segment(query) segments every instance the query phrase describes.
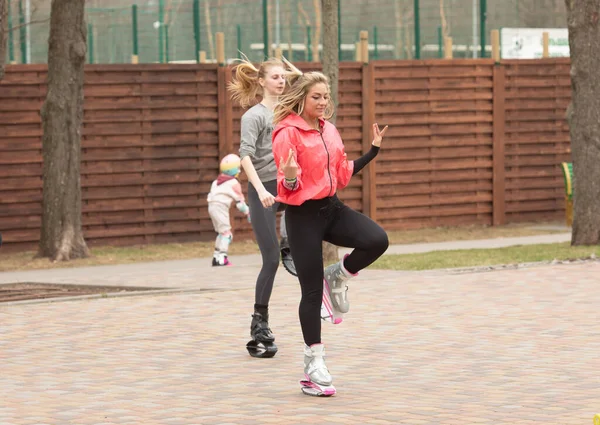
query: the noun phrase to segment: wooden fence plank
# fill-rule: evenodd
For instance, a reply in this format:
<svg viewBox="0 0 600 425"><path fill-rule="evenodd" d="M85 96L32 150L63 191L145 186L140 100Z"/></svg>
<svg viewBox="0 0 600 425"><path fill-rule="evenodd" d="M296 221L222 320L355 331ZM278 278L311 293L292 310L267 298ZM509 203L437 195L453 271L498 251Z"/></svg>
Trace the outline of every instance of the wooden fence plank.
<svg viewBox="0 0 600 425"><path fill-rule="evenodd" d="M374 73L375 64L372 62L363 65L362 70L362 97L363 101L362 106L362 154L367 153L371 148L373 137L372 125L375 123L375 103L376 93ZM373 220L377 220L377 184L376 179L377 171L376 166L378 161L372 161L362 173L362 185L363 196L362 201L364 214L369 216Z"/></svg>
<svg viewBox="0 0 600 425"><path fill-rule="evenodd" d="M493 209L493 225L502 225L506 223L505 207L505 143L504 139L505 129L505 108L504 101L505 79L505 71L503 67L494 65L493 109Z"/></svg>

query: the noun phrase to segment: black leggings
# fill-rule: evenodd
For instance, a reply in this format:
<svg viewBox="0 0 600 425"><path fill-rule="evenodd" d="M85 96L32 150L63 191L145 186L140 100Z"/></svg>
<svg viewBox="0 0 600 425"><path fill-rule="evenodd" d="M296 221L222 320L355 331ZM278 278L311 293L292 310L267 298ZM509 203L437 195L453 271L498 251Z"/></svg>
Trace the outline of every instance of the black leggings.
<svg viewBox="0 0 600 425"><path fill-rule="evenodd" d="M285 218L291 252L297 269L302 295L299 308L299 317L305 342L308 346L321 342L321 323L320 310L323 292L323 271L322 242L326 241L341 247L355 248L345 260L344 265L349 272L356 273L370 265L385 252L389 244L386 232L370 218L346 206L334 195L333 197L307 201L299 206L287 206Z"/></svg>
<svg viewBox="0 0 600 425"><path fill-rule="evenodd" d="M256 281L255 294L255 304L268 305L272 292L275 278L279 265L280 248L276 228L276 214L279 203L275 203L271 208L264 208L260 200L257 192L253 185L249 182L248 187L248 200L250 213L251 223L260 251L262 258L262 266ZM263 182L265 189L274 196L277 196L276 180Z"/></svg>

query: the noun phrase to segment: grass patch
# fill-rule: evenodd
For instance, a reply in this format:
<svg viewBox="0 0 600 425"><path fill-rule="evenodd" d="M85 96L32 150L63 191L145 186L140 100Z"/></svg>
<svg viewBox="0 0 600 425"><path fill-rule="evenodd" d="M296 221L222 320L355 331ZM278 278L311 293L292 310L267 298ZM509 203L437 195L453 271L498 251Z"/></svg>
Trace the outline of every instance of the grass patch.
<svg viewBox="0 0 600 425"><path fill-rule="evenodd" d="M52 263L45 259L34 259L35 252L31 251L16 253L4 253L0 248L0 272L7 271L78 267L102 265L109 265L199 258L212 256L214 242L178 243L121 247L108 246L91 248L92 257L86 259L74 260L67 262ZM561 233L566 230L543 229L533 228L541 223L534 224L530 223L494 227L484 226L475 226L444 228L434 228L389 232L390 244L400 244L442 242L456 240L464 240L487 239L503 237L529 236L542 234ZM259 252L257 244L253 240L243 241L234 240L230 248L230 255L255 254Z"/></svg>
<svg viewBox="0 0 600 425"><path fill-rule="evenodd" d="M416 254L390 255L383 256L370 267L377 269L402 270L423 270L501 265L559 260L568 260L588 258L593 255L600 258L600 246L583 246L573 247L568 242L552 244L525 245L501 248L464 250L438 251Z"/></svg>
<svg viewBox="0 0 600 425"><path fill-rule="evenodd" d="M561 228L562 225L555 225L555 229L550 227L542 228L544 224L536 223L522 223L500 226L476 226L454 227L431 228L401 231L388 232L389 239L391 244L431 243L438 242L469 240L492 239L506 237L519 237L570 232L570 230L565 228Z"/></svg>
<svg viewBox="0 0 600 425"><path fill-rule="evenodd" d="M60 262L52 263L46 258L34 258L36 252L30 251L15 253L0 254L0 272L7 271L81 267L103 265L129 264L133 263L188 259L208 257L212 256L214 248L214 242L194 242L192 243L181 243L146 245L123 247L106 246L91 248L92 257L84 259L78 259L67 262ZM239 255L250 254L259 252L257 244L253 241L234 241L230 248L230 255Z"/></svg>

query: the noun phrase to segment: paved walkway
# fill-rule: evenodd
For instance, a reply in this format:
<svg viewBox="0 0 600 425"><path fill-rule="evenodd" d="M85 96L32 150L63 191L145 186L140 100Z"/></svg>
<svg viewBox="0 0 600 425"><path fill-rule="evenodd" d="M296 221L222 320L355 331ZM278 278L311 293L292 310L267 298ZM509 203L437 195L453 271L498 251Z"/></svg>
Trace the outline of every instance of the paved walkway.
<svg viewBox="0 0 600 425"><path fill-rule="evenodd" d="M56 302L0 304L0 425L61 424L385 424L592 424L593 415L600 412L600 386L596 375L600 367L600 326L598 319L600 263L557 265L480 273L364 271L350 284L351 310L342 325L323 325L323 338L328 350L328 364L339 394L326 400L302 395L297 381L302 375L302 341L297 316L299 290L296 281L281 268L272 301L271 323L280 351L274 359L254 359L245 354L254 281L259 266L249 257L238 257L234 267L214 269L203 260L0 274L0 282L27 281L149 286L167 288L173 292Z"/></svg>
<svg viewBox="0 0 600 425"><path fill-rule="evenodd" d="M548 244L566 242L571 242L571 233L558 233L556 234L538 235L534 236L514 237L476 240L452 241L436 243L423 243L413 244L393 245L388 248L385 254L404 254L421 253L435 251L474 249L481 249L500 248L519 245ZM342 249L341 255L351 250Z"/></svg>
<svg viewBox="0 0 600 425"><path fill-rule="evenodd" d="M211 272L212 267L205 267L211 260L201 259L195 259L112 266L84 267L69 270L61 269L23 271L9 272L0 272L0 284L16 282L75 283L83 284L149 286L157 285L164 289L189 288L194 288L203 275ZM554 234L520 237L443 242L395 245L391 245L385 254L401 254L420 253L444 250L496 248L520 245L525 245L566 242L571 240L571 233ZM238 278L237 273L247 274L244 267L254 267L262 262L259 254L235 256L230 258L236 267L232 268L235 278L232 282L221 273L217 273L207 284L215 288L224 289L236 287L236 282L246 282L247 278ZM351 250L342 248L338 250L341 258ZM141 273L146 277L142 279L133 278ZM255 280L253 275L250 280ZM149 280L146 276L152 276Z"/></svg>

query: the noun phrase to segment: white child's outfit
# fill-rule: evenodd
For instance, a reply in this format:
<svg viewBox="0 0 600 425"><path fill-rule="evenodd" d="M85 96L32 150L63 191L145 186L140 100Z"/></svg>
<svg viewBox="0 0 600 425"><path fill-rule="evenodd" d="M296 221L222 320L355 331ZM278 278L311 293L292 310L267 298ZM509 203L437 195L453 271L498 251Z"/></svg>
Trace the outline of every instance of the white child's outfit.
<svg viewBox="0 0 600 425"><path fill-rule="evenodd" d="M245 201L241 185L235 177L221 172L216 180L214 180L207 198L208 204L208 211L212 221L214 229L218 234L215 244L215 250L213 256L213 266L221 266L230 265L227 255L229 245L232 239L230 216L230 208L232 203L235 202L236 208L249 218L249 209Z"/></svg>

